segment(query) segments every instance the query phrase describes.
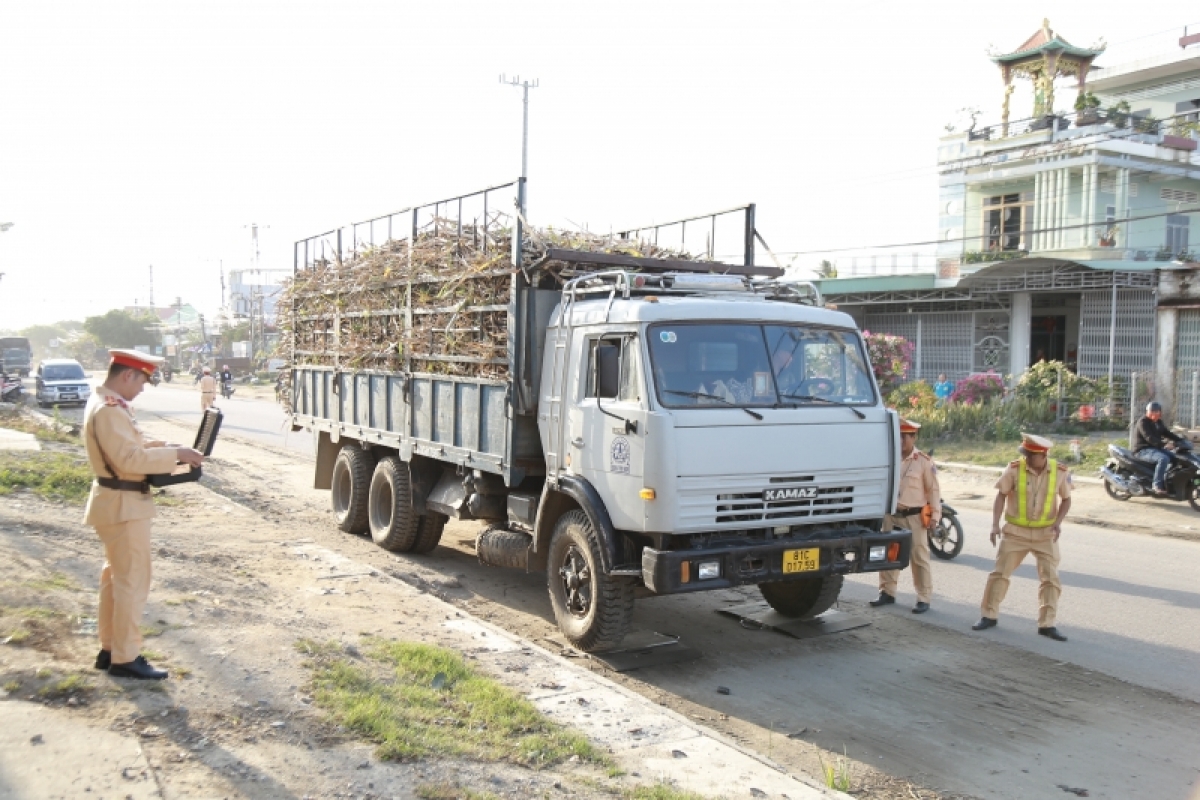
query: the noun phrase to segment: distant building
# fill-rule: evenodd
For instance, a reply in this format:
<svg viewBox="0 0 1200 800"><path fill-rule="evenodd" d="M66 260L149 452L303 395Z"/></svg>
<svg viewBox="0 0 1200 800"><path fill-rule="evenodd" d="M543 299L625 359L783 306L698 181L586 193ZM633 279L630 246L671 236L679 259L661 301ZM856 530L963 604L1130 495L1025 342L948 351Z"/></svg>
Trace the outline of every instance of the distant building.
<svg viewBox="0 0 1200 800"><path fill-rule="evenodd" d="M838 278L819 281L824 294L868 330L902 335L917 344L913 376L930 380L943 372L955 379L986 370L1019 376L1036 360L1061 360L1085 376L1112 378L1118 386L1129 387L1131 373L1145 373L1146 390L1168 406L1195 407L1191 379L1175 380L1200 368L1200 294L1190 290L1197 267L1190 222L1200 210L1200 46L1129 64L1095 68L1104 47L1083 48L1066 41L1046 24L1013 52L994 56L1005 86L1000 122L943 136L939 145L939 239L936 263L910 269L886 264L860 270L838 265ZM1028 116L1018 116L1010 106L1015 81L1029 81L1034 103ZM1055 97L1055 78L1074 78L1075 86Z"/></svg>

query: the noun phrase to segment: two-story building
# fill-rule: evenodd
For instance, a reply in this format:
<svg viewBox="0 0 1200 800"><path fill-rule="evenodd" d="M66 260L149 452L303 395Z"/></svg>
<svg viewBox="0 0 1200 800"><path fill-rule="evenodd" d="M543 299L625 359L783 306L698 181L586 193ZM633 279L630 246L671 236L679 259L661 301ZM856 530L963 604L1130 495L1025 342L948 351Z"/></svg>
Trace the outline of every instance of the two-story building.
<svg viewBox="0 0 1200 800"><path fill-rule="evenodd" d="M1134 373L1145 373L1145 382L1164 404L1194 405L1190 380L1176 380L1175 372L1200 370L1200 295L1191 300L1190 287L1200 249L1200 232L1191 223L1200 211L1200 44L1129 64L1098 68L1103 47L1076 47L1045 25L1013 52L994 56L1004 90L999 123L944 135L939 144L939 236L935 262L922 272L887 266L857 272L838 264L838 278L819 281L823 293L868 330L903 335L916 345L913 377L931 379L943 372L956 379L987 370L1018 376L1039 359L1062 360L1083 375L1111 378L1123 397ZM1029 82L1033 106L1024 114L1011 107L1014 85Z"/></svg>

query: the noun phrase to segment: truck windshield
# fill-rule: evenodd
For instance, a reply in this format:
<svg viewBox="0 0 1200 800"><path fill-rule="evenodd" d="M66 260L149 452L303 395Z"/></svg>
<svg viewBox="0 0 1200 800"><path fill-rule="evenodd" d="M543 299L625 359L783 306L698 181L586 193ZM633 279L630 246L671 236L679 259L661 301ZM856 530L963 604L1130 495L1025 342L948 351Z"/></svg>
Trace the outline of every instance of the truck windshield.
<svg viewBox="0 0 1200 800"><path fill-rule="evenodd" d="M875 394L861 340L857 332L786 324L709 323L662 323L650 326L648 339L653 377L659 403L665 407L681 408L702 406L779 407L831 404L874 405Z"/></svg>

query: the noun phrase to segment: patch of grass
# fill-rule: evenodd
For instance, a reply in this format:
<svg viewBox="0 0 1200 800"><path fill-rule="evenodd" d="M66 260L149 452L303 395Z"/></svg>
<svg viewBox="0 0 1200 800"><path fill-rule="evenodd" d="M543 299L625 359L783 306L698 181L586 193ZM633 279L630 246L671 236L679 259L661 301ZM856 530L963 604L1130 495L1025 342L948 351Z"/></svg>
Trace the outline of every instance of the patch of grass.
<svg viewBox="0 0 1200 800"><path fill-rule="evenodd" d="M35 673L35 678L42 680L48 679L52 675L52 671L48 668L44 667L38 669Z"/></svg>
<svg viewBox="0 0 1200 800"><path fill-rule="evenodd" d="M8 609L0 608L0 615L16 617L23 619L48 619L63 616L63 612L48 608L32 606L34 607L16 607Z"/></svg>
<svg viewBox="0 0 1200 800"><path fill-rule="evenodd" d="M3 690L11 694L19 690L21 686L21 681L14 679L6 682L3 686Z"/></svg>
<svg viewBox="0 0 1200 800"><path fill-rule="evenodd" d="M164 628L157 627L149 625L143 625L139 627L141 633L144 638L151 638L161 636L164 632Z"/></svg>
<svg viewBox="0 0 1200 800"><path fill-rule="evenodd" d="M54 698L67 696L83 692L90 691L93 687L88 679L79 674L72 674L52 683L45 685L38 690L38 696L45 698Z"/></svg>
<svg viewBox="0 0 1200 800"><path fill-rule="evenodd" d="M656 784L635 787L624 794L626 800L706 800L704 795L678 789L664 782Z"/></svg>
<svg viewBox="0 0 1200 800"><path fill-rule="evenodd" d="M182 666L171 666L171 673L176 677L185 679L191 676L193 672L190 668Z"/></svg>
<svg viewBox="0 0 1200 800"><path fill-rule="evenodd" d="M5 637L4 642L8 644L20 645L27 641L31 637L31 632L23 628L15 628L10 634Z"/></svg>
<svg viewBox="0 0 1200 800"><path fill-rule="evenodd" d="M80 438L76 431L77 426L69 422L55 409L55 425L47 425L39 422L31 417L17 411L0 413L0 426L7 429L27 433L32 433L39 441L53 442L67 444L80 444Z"/></svg>
<svg viewBox="0 0 1200 800"><path fill-rule="evenodd" d="M87 498L94 476L85 458L62 453L42 451L0 451L0 494L7 494L17 489L26 489L44 498L75 502L82 502Z"/></svg>
<svg viewBox="0 0 1200 800"><path fill-rule="evenodd" d="M826 786L839 791L846 792L851 788L851 781L849 761L844 752L843 757L836 757L836 763L826 764L823 758L818 755Z"/></svg>
<svg viewBox="0 0 1200 800"><path fill-rule="evenodd" d="M422 784L417 786L415 793L422 800L498 800L497 795L487 792L479 793L448 782L443 782L435 784Z"/></svg>
<svg viewBox="0 0 1200 800"><path fill-rule="evenodd" d="M1001 467L1020 457L1017 451L1018 442L991 442L965 438L953 438L927 442L933 449L935 459L939 461L965 463ZM1098 439L1079 438L1081 458L1079 462L1074 462L1070 448L1070 440L1057 440L1049 455L1078 474L1094 474L1108 459L1107 446L1112 443L1127 447L1127 437L1105 437ZM918 448L925 449L919 442Z"/></svg>
<svg viewBox="0 0 1200 800"><path fill-rule="evenodd" d="M321 645L307 640L297 644L297 649L310 656L315 700L343 726L378 744L377 757L389 760L411 760L433 757L456 757L482 761L507 761L535 767L563 762L574 755L586 761L608 766L608 759L579 734L567 730L545 718L525 698L476 671L457 652L426 644L367 639L363 643L365 659L359 663L345 657L336 643Z"/></svg>
<svg viewBox="0 0 1200 800"><path fill-rule="evenodd" d="M142 649L141 655L150 661L166 661L168 657L164 654L154 650L146 649Z"/></svg>
<svg viewBox="0 0 1200 800"><path fill-rule="evenodd" d="M172 598L165 601L165 604L169 606L177 606L187 604L191 604L199 602L199 598L194 596L185 596L178 598Z"/></svg>
<svg viewBox="0 0 1200 800"><path fill-rule="evenodd" d="M63 590L69 591L76 590L80 588L74 579L64 573L59 572L55 572L47 577L25 581L24 585L30 588L46 591Z"/></svg>
<svg viewBox="0 0 1200 800"><path fill-rule="evenodd" d="M179 507L185 505L185 500L180 497L168 494L162 491L153 494L153 499L156 506L167 507Z"/></svg>

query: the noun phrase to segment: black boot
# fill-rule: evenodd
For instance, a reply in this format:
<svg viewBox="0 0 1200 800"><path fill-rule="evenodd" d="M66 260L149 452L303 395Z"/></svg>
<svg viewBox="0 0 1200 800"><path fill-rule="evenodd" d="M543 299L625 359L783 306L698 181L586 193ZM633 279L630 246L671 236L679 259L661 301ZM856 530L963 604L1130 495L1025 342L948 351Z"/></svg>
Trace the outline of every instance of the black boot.
<svg viewBox="0 0 1200 800"><path fill-rule="evenodd" d="M168 673L163 670L157 670L150 665L143 656L139 655L134 661L124 664L111 664L108 669L108 674L113 677L131 678L149 680L162 680L168 678Z"/></svg>
<svg viewBox="0 0 1200 800"><path fill-rule="evenodd" d="M995 619L982 617L979 621L972 626L972 630L980 631L995 627L999 622Z"/></svg>
<svg viewBox="0 0 1200 800"><path fill-rule="evenodd" d="M873 607L879 607L895 603L895 597L881 590L877 599L869 602L869 605Z"/></svg>
<svg viewBox="0 0 1200 800"><path fill-rule="evenodd" d="M107 670L111 664L111 651L103 649L99 651L99 652L94 663L94 668L98 670Z"/></svg>
<svg viewBox="0 0 1200 800"><path fill-rule="evenodd" d="M1052 639L1056 641L1064 642L1067 641L1067 637L1056 630L1056 627L1053 626L1049 627L1038 627L1038 634Z"/></svg>

